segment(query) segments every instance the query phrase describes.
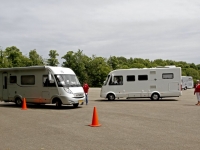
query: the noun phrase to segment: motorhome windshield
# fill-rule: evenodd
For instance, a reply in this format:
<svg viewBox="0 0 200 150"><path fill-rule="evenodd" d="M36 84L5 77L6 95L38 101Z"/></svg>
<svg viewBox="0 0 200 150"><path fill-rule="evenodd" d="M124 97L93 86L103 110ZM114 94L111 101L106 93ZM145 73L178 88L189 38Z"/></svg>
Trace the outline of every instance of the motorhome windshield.
<svg viewBox="0 0 200 150"><path fill-rule="evenodd" d="M58 74L54 75L54 76L58 85L58 87L81 87L81 85L77 77L75 76L77 75L63 74Z"/></svg>

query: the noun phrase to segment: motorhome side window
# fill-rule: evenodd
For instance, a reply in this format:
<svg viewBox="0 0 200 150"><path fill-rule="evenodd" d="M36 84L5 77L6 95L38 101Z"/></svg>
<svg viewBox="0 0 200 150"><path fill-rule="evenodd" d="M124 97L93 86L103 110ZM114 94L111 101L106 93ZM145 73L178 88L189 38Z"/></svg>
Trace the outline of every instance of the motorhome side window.
<svg viewBox="0 0 200 150"><path fill-rule="evenodd" d="M148 75L138 75L138 80L141 81L148 80Z"/></svg>
<svg viewBox="0 0 200 150"><path fill-rule="evenodd" d="M173 79L174 78L174 74L172 73L163 73L162 75L162 79Z"/></svg>
<svg viewBox="0 0 200 150"><path fill-rule="evenodd" d="M135 81L135 75L127 75L127 81Z"/></svg>
<svg viewBox="0 0 200 150"><path fill-rule="evenodd" d="M52 76L51 81L48 79L48 75L43 75L43 83L44 87L56 87L55 81L54 80Z"/></svg>
<svg viewBox="0 0 200 150"><path fill-rule="evenodd" d="M17 83L17 76L10 76L10 83Z"/></svg>
<svg viewBox="0 0 200 150"><path fill-rule="evenodd" d="M22 75L21 78L21 85L34 85L35 83L35 76L33 75Z"/></svg>
<svg viewBox="0 0 200 150"><path fill-rule="evenodd" d="M123 85L123 76L113 76L113 80L112 77L112 75L110 79L109 85Z"/></svg>

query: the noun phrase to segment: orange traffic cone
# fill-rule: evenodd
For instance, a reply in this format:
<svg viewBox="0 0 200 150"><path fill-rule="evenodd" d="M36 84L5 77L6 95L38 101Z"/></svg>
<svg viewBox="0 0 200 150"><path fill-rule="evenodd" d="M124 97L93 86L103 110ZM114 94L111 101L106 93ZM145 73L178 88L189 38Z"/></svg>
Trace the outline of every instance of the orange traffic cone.
<svg viewBox="0 0 200 150"><path fill-rule="evenodd" d="M98 127L102 125L98 123L98 116L97 111L95 106L93 112L92 124L89 126L94 127Z"/></svg>
<svg viewBox="0 0 200 150"><path fill-rule="evenodd" d="M24 99L23 97L22 109L23 110L27 110L26 101L25 97Z"/></svg>

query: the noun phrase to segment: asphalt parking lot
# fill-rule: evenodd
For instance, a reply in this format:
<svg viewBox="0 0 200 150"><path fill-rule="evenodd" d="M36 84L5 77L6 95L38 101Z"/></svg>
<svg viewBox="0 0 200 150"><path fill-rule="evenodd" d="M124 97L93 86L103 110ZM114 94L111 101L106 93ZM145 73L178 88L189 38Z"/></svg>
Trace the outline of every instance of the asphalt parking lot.
<svg viewBox="0 0 200 150"><path fill-rule="evenodd" d="M148 99L118 99L114 101L108 101L105 99L100 98L100 88L91 88L89 92L89 105L81 105L77 108L73 108L73 106L64 106L60 109L56 109L54 105L42 105L40 106L28 104L27 106L28 110L22 110L13 103L8 103L0 102L0 150L162 150L200 150L200 106L194 105L197 101L192 89L183 91L183 96L176 98L166 98L159 101L152 101ZM92 123L93 107L97 107L98 119L100 127L92 127L88 126Z"/></svg>

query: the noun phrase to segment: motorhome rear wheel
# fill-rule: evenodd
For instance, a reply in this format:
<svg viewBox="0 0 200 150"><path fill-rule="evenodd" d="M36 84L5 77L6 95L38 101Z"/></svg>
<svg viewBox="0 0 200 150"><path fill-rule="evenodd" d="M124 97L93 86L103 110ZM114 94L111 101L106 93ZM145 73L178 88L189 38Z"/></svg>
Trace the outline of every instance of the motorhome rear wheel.
<svg viewBox="0 0 200 150"><path fill-rule="evenodd" d="M21 106L22 105L22 101L19 97L15 99L15 102L17 106Z"/></svg>
<svg viewBox="0 0 200 150"><path fill-rule="evenodd" d="M158 93L153 93L151 96L151 100L159 100L160 97Z"/></svg>

